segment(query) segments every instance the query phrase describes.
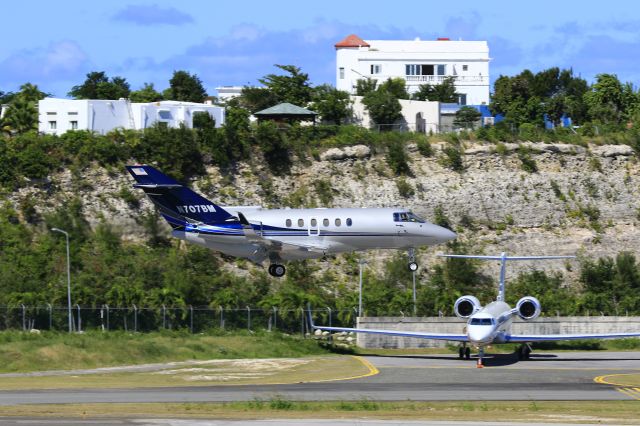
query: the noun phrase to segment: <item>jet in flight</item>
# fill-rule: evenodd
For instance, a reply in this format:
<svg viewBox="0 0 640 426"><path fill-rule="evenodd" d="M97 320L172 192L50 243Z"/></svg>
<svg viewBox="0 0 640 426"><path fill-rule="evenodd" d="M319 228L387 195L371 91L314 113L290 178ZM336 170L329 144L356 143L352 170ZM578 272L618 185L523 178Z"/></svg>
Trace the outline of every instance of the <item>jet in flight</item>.
<svg viewBox="0 0 640 426"><path fill-rule="evenodd" d="M485 346L504 343L522 343L517 352L520 359L528 359L531 352L531 343L537 342L588 339L609 339L633 337L640 337L640 332L630 333L572 334L555 334L539 335L510 333L513 320L516 316L526 321L536 319L541 311L541 304L534 296L523 296L512 309L505 301L505 274L507 261L557 259L572 258L576 256L518 256L510 257L503 253L498 256L464 255L440 255L441 257L492 260L501 260L501 268L498 292L496 300L483 307L477 298L471 295L465 295L458 298L454 304L454 312L458 318L466 320L466 331L459 334L400 331L394 330L330 327L315 325L309 313L309 318L313 329L327 331L364 333L460 342L459 358L470 359L470 349L468 345L478 348L478 367L482 367Z"/></svg>
<svg viewBox="0 0 640 426"><path fill-rule="evenodd" d="M221 206L217 205L149 165L125 166L136 182L133 186L143 190L172 228L172 236L233 256L246 258L257 264L269 261L269 274L278 278L285 274L284 261L320 258L330 254L378 249L404 249L409 251L409 269L414 271L418 268L413 251L418 247L440 244L455 238L457 234L447 229L427 222L406 208L326 208L304 209L265 209L259 206Z"/></svg>

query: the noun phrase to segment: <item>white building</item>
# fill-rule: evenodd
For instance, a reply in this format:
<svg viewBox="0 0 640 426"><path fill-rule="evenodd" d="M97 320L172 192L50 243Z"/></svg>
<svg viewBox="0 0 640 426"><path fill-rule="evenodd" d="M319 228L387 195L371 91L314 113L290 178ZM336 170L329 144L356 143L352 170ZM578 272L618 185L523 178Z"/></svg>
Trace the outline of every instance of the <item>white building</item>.
<svg viewBox="0 0 640 426"><path fill-rule="evenodd" d="M385 127L379 128L371 121L369 113L362 101L362 96L351 96L352 102L353 118L358 125L370 128L378 128L378 130L405 130L424 133L437 133L440 131L441 119L440 108L442 103L438 102L399 99L402 108L401 113L403 118L396 123L384 125Z"/></svg>
<svg viewBox="0 0 640 426"><path fill-rule="evenodd" d="M128 99L110 100L75 100L56 98L47 98L39 101L39 131L48 134L62 134L69 130L88 130L103 134L118 128L139 130L151 127L157 123L164 123L168 127L176 128L183 124L189 128L193 128L193 117L198 114L209 114L215 121L216 127L220 127L225 122L225 112L224 108L207 104L173 101L165 101L146 103L131 103Z"/></svg>
<svg viewBox="0 0 640 426"><path fill-rule="evenodd" d="M381 83L389 78L405 78L408 92L413 94L421 84L440 84L446 77L454 76L457 91L460 95L459 103L465 105L476 105L489 104L489 49L486 41L454 41L444 38L433 41L423 41L418 38L412 41L396 40L364 40L356 35L351 35L336 44L336 88L354 94L357 79L374 79Z"/></svg>
<svg viewBox="0 0 640 426"><path fill-rule="evenodd" d="M216 88L218 101L224 103L228 101L241 95L242 93L243 86L220 86Z"/></svg>

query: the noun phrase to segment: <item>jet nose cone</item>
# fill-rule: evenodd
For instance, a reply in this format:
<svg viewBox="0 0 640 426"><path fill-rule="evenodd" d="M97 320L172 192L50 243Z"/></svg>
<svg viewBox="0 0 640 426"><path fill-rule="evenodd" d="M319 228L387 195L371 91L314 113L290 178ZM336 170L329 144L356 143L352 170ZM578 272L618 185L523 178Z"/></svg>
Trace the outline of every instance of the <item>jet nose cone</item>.
<svg viewBox="0 0 640 426"><path fill-rule="evenodd" d="M456 233L446 228L434 224L432 232L434 236L440 244L451 240L457 237Z"/></svg>

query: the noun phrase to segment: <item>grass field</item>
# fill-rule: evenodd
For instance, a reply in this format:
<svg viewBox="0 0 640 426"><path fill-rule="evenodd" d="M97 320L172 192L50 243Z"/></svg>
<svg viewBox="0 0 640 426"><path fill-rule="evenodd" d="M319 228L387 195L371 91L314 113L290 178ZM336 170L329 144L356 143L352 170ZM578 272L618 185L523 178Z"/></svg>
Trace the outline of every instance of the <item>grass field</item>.
<svg viewBox="0 0 640 426"><path fill-rule="evenodd" d="M242 332L193 335L185 331L172 331L149 333L103 332L98 331L81 334L73 334L54 332L44 332L40 334L7 331L0 333L0 373L13 372L24 372L65 369L81 369L124 365L191 360L212 360L216 359L306 357L331 354L330 350L309 339L302 339L296 336L289 336L278 333L258 332L254 333Z"/></svg>
<svg viewBox="0 0 640 426"><path fill-rule="evenodd" d="M636 401L548 401L528 402L498 401L468 402L378 402L369 400L322 402L299 402L287 400L276 395L269 399L232 403L174 403L152 404L75 404L0 406L0 416L24 416L101 418L108 417L207 418L213 419L308 418L323 419L354 418L406 420L454 421L508 421L530 423L568 423L637 424L640 417L640 404Z"/></svg>

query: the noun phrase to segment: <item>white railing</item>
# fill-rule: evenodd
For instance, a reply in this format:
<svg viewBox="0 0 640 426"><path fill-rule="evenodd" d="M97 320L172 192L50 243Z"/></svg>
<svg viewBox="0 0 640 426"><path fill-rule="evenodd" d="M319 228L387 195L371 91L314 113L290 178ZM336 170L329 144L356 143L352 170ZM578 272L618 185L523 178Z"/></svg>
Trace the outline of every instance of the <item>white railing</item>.
<svg viewBox="0 0 640 426"><path fill-rule="evenodd" d="M453 76L431 75L406 75L405 78L407 82L420 82L440 84L447 78L454 77L455 82L462 83L472 82L475 83L488 83L489 80L487 76L482 76L480 75L476 76L472 75L468 76Z"/></svg>

